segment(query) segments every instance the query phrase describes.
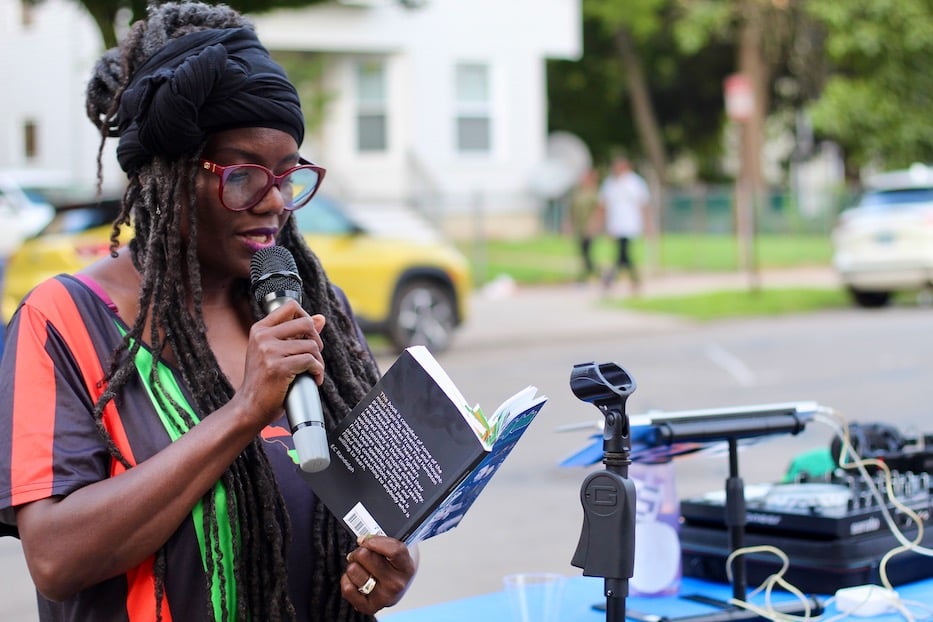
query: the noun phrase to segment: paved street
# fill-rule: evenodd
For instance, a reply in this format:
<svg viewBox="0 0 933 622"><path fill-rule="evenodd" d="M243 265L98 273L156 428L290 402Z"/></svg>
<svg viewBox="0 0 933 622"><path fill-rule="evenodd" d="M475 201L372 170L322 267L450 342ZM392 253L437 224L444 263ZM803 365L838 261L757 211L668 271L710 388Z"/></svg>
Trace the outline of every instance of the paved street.
<svg viewBox="0 0 933 622"><path fill-rule="evenodd" d="M473 298L471 319L456 338L455 349L461 351L484 347L515 348L531 342L540 342L543 333L550 339L566 340L602 334L644 334L683 323L679 319L653 316L605 308L601 303L604 299L629 296L627 283L621 279L607 294L598 283L532 287L519 287L507 280L493 280ZM788 286L837 288L838 280L828 267L808 267L761 273L755 276L740 272L705 274L668 274L645 278L640 295L645 297L682 294L709 291L749 289L753 282L764 288Z"/></svg>

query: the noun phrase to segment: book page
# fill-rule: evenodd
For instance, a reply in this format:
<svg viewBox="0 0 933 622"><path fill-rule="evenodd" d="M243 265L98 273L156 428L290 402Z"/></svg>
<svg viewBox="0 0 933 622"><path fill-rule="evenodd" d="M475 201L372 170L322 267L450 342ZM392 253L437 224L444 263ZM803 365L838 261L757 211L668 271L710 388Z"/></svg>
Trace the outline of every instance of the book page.
<svg viewBox="0 0 933 622"><path fill-rule="evenodd" d="M478 437L485 443L490 437L490 427L478 406L471 407L459 389L427 348L423 346L412 346L406 349L417 362L423 367L450 399L461 411L465 419L476 432Z"/></svg>
<svg viewBox="0 0 933 622"><path fill-rule="evenodd" d="M530 387L520 393L520 399L511 398L506 402L514 406L514 411L509 411L508 423L501 428L501 432L494 445L483 459L458 485L412 535L408 540L409 544L438 534L453 528L458 524L517 443L524 432L541 409L547 400L546 396L533 397L536 388Z"/></svg>
<svg viewBox="0 0 933 622"><path fill-rule="evenodd" d="M502 432L516 416L526 411L535 404L548 400L546 396L534 396L537 392L537 387L533 386L528 386L515 394L503 402L488 420L492 431L489 442L493 443L498 439Z"/></svg>

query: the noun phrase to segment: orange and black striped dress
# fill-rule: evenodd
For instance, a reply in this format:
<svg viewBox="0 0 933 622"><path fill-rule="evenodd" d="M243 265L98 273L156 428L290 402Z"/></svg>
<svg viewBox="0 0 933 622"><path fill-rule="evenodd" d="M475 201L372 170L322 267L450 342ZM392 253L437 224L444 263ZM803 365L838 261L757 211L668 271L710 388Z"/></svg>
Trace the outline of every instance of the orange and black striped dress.
<svg viewBox="0 0 933 622"><path fill-rule="evenodd" d="M65 495L102 479L117 476L126 469L111 456L93 418L94 405L101 392L109 360L129 328L93 284L64 274L41 284L24 300L9 326L0 373L0 533L15 534L14 508L40 499ZM167 622L211 619L205 605L209 591L216 612L221 598L227 598L228 610L235 611L236 591L215 589L217 577L206 577L205 567L231 578L231 541L237 525L224 524L217 534L206 533L200 522L201 503L165 545L167 568L161 618ZM122 453L134 465L149 458L187 430L182 417L159 406L152 396L149 370L156 364L162 386L170 389L172 401L193 414L192 401L180 373L142 347L134 359L139 373L106 408L102 421ZM153 558L124 575L112 578L59 603L39 597L40 621L142 622L156 619ZM292 540L288 564L290 595L297 612L307 612L310 593L295 586L308 586L316 564L307 558L314 497L296 471L293 443L284 418L264 431L265 446L287 504L292 526ZM229 493L219 483L212 493L216 500Z"/></svg>

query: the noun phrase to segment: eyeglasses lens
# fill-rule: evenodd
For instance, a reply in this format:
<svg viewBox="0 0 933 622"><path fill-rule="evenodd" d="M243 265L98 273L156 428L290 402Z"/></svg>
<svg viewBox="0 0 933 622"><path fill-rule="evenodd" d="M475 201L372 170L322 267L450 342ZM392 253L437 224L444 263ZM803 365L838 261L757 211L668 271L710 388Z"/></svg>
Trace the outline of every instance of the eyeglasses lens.
<svg viewBox="0 0 933 622"><path fill-rule="evenodd" d="M285 196L285 184L288 182L292 199L291 198L290 208L295 209L302 207L308 202L320 183L320 175L318 171L308 167L303 167L294 171L286 182L283 182L282 191Z"/></svg>
<svg viewBox="0 0 933 622"><path fill-rule="evenodd" d="M262 167L248 166L237 166L229 168L223 181L222 198L223 204L229 209L238 211L248 209L259 203L270 189L273 181L272 173ZM316 189L320 179L319 173L312 168L303 166L296 169L279 183L279 190L287 209L296 209L304 206Z"/></svg>

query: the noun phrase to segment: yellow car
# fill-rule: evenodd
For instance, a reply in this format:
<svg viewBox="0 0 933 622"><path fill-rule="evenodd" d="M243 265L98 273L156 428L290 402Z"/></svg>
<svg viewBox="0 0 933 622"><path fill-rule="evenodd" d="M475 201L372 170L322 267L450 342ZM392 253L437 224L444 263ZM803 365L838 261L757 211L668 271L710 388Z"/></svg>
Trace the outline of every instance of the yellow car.
<svg viewBox="0 0 933 622"><path fill-rule="evenodd" d="M467 260L459 251L435 235L411 236L378 231L376 224L363 225L360 216L352 217L348 211L330 197L317 195L309 205L293 214L309 245L319 257L332 281L344 290L363 329L369 334L385 335L397 351L421 343L437 354L447 348L456 329L466 318L471 279ZM9 320L20 301L39 281L63 272L72 273L109 252L110 225L118 209L118 201L107 201L97 204L59 210L50 224L38 235L24 242L8 260L3 281L2 310L5 323Z"/></svg>

